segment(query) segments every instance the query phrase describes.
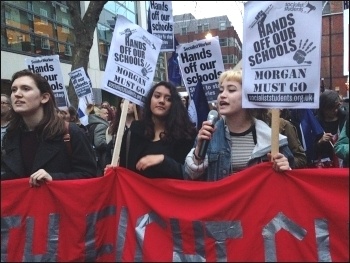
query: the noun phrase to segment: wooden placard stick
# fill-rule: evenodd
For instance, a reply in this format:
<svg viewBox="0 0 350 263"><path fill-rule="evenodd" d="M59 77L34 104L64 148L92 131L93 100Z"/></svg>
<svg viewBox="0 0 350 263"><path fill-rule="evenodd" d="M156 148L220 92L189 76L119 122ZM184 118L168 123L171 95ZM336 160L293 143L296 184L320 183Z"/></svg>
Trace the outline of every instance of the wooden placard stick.
<svg viewBox="0 0 350 263"><path fill-rule="evenodd" d="M119 161L120 151L122 139L124 133L124 129L126 121L127 112L128 110L129 100L125 99L122 106L121 114L118 128L117 133L115 144L113 152L112 160L111 165L113 166L117 166L119 165Z"/></svg>
<svg viewBox="0 0 350 263"><path fill-rule="evenodd" d="M279 150L279 136L280 110L278 109L272 109L271 111L272 115L271 124L271 158L280 151ZM272 159L271 160L272 162Z"/></svg>
<svg viewBox="0 0 350 263"><path fill-rule="evenodd" d="M135 120L138 120L138 116L137 107L135 103L133 104L133 108L134 116Z"/></svg>

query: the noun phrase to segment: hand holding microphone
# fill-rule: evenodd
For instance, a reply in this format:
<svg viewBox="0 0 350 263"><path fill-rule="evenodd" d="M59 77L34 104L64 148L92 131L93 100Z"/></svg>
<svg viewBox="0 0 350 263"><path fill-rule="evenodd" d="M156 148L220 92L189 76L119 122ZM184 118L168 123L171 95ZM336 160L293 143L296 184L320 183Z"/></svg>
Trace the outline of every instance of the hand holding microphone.
<svg viewBox="0 0 350 263"><path fill-rule="evenodd" d="M212 133L213 133L215 124L218 120L219 119L218 112L214 110L211 110L208 115L207 120L208 121L203 122L203 124L198 137L202 142L199 149L198 156L198 158L195 154L195 158L203 160L205 157L209 143Z"/></svg>

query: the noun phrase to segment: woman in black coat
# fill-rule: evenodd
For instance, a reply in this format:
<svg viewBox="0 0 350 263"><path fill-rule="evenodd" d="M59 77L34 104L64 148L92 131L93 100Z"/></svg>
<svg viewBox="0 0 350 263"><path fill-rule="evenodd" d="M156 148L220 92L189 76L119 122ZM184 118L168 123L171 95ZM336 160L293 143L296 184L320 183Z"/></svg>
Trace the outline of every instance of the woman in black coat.
<svg viewBox="0 0 350 263"><path fill-rule="evenodd" d="M171 83L162 81L152 87L147 96L142 112L142 120L137 121L133 121L129 129L125 131L121 145L120 160L120 166L125 167L142 175L149 178L164 178L183 179L183 165L187 154L192 147L196 136L196 130L194 125L190 120L187 111L181 102L181 98L176 89ZM130 137L128 144L128 136Z"/></svg>
<svg viewBox="0 0 350 263"><path fill-rule="evenodd" d="M9 126L4 139L4 146L2 154L1 180L17 179L29 177L29 182L31 186L39 186L44 181L89 178L97 177L97 167L96 162L92 148L86 136L75 123L69 123L70 143L64 142L63 138L66 133L65 121L57 116L56 109L57 109L54 95L48 82L45 78L28 70L23 70L14 74L12 78L11 85L12 114Z"/></svg>

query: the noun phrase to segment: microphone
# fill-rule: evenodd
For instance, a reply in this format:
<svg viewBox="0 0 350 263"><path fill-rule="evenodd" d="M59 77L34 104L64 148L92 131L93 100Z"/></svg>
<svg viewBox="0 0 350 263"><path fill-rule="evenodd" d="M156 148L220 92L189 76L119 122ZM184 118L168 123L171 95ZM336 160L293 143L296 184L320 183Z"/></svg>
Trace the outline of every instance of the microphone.
<svg viewBox="0 0 350 263"><path fill-rule="evenodd" d="M216 125L215 124L219 119L218 112L215 110L211 110L208 115L207 120L208 121L210 121L212 126ZM202 142L201 149L200 147L198 157L203 160L205 157L209 143L209 140L205 140Z"/></svg>

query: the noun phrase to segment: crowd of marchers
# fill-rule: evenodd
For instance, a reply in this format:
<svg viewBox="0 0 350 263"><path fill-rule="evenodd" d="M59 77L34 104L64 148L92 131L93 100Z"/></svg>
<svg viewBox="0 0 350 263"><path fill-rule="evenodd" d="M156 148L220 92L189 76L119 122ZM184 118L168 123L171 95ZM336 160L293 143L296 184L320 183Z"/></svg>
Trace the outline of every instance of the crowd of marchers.
<svg viewBox="0 0 350 263"><path fill-rule="evenodd" d="M100 177L112 166L114 149L118 130L123 131L119 157L116 164L149 178L169 178L183 180L216 181L234 175L250 166L263 162L271 162L274 170L280 173L293 169L312 168L340 168L349 166L349 130L348 109L338 92L330 89L322 90L319 100L319 109L281 109L279 123L278 152L271 155L271 111L266 109L248 109L242 107L242 71L227 70L219 76L219 90L215 106L211 106L216 110L215 122L208 117L198 129L188 116L188 104L190 99L181 97L176 88L171 82L161 81L150 88L142 107L129 101L124 128L119 129L124 99L120 98L118 105L111 105L106 100L99 105L93 104L87 105L88 125L83 125L80 121L77 111L73 106L58 108L56 104L54 94L47 80L43 77L28 70L15 72L11 80L11 95L1 94L1 180L28 178L30 187L36 187L53 180L67 180Z"/></svg>

